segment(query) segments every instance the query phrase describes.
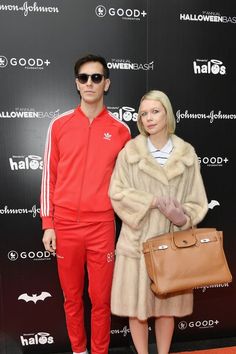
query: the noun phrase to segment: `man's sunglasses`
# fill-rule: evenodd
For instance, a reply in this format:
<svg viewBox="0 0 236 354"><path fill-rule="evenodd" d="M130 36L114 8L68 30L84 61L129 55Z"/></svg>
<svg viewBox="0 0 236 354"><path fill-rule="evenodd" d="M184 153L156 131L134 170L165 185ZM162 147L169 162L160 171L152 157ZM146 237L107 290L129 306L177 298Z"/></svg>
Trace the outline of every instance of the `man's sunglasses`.
<svg viewBox="0 0 236 354"><path fill-rule="evenodd" d="M90 75L89 74L81 73L82 74L78 74L77 79L78 77L78 81L82 84L88 83L87 82L89 78L90 76L92 81L92 82L96 84L97 84L101 83L102 79L103 79L104 75L99 73L95 73Z"/></svg>

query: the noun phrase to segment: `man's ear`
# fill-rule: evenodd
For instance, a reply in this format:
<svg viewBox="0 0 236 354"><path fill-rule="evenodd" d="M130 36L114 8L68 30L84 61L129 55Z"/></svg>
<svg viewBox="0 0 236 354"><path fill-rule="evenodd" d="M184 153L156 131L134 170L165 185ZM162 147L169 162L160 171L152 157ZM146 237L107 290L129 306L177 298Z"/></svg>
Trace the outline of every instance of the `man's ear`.
<svg viewBox="0 0 236 354"><path fill-rule="evenodd" d="M109 80L108 77L105 81L104 93L106 94L109 90L109 88L111 84L110 78Z"/></svg>
<svg viewBox="0 0 236 354"><path fill-rule="evenodd" d="M76 88L77 86L77 91L81 91L79 89L79 82L77 77L75 80Z"/></svg>

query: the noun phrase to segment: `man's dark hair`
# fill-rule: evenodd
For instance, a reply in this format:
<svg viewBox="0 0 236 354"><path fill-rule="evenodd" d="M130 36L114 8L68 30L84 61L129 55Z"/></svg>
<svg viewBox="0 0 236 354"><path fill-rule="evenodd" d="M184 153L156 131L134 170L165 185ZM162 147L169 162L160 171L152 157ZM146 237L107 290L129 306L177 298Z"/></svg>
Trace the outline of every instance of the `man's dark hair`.
<svg viewBox="0 0 236 354"><path fill-rule="evenodd" d="M77 60L75 64L74 69L75 77L77 77L81 66L86 63L89 62L98 62L103 66L104 74L105 78L109 78L109 68L108 68L106 60L103 57L91 54L89 54Z"/></svg>

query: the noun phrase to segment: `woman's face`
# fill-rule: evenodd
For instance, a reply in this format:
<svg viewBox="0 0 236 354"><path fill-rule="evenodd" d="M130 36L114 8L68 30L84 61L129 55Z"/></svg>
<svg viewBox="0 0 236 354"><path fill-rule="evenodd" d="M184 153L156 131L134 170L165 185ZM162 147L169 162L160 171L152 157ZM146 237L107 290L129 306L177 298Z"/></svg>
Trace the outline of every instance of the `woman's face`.
<svg viewBox="0 0 236 354"><path fill-rule="evenodd" d="M167 116L166 111L164 107L161 103L160 101L144 99L141 103L139 111L140 111L140 118L142 122L144 128L146 132L150 135L166 136L167 134Z"/></svg>

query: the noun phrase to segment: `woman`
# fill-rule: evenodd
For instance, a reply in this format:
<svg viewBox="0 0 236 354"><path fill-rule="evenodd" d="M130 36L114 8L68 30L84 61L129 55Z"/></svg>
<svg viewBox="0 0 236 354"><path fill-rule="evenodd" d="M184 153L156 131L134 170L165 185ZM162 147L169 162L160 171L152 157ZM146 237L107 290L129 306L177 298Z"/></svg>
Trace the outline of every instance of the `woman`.
<svg viewBox="0 0 236 354"><path fill-rule="evenodd" d="M190 217L194 225L198 224L204 217L208 209L208 205L205 190L200 172L198 159L193 147L188 143L174 135L175 127L175 119L170 101L162 91L153 90L144 95L141 100L138 115L138 127L141 134L130 141L120 153L112 177L109 192L115 212L119 215L122 221L122 226L116 249L116 259L112 290L112 301L111 305L112 313L119 316L128 316L132 338L138 354L148 354L148 318L155 317L155 330L158 354L168 354L174 329L174 317L182 317L192 313L193 305L193 296L192 291L186 291L178 294L159 297L150 290L150 282L146 270L144 257L142 253L142 243L149 238L169 231L170 223L174 223L175 229L187 229L190 225Z"/></svg>

